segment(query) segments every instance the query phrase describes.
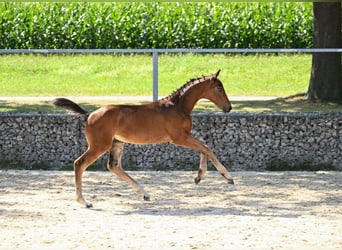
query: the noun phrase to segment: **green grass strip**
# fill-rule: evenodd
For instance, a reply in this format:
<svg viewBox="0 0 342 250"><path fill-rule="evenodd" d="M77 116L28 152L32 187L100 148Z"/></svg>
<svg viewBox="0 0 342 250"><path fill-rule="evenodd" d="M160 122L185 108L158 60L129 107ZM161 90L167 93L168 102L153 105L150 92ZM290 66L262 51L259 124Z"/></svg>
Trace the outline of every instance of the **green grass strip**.
<svg viewBox="0 0 342 250"><path fill-rule="evenodd" d="M0 96L122 96L129 95L152 96L152 59L151 55L134 54L136 55L6 55L0 56ZM229 96L272 96L283 97L307 91L309 81L311 65L311 55L303 54L297 55L250 55L200 54L178 54L166 55L159 55L159 96L165 96L177 89L191 78L211 74L221 69L220 79L223 83Z"/></svg>

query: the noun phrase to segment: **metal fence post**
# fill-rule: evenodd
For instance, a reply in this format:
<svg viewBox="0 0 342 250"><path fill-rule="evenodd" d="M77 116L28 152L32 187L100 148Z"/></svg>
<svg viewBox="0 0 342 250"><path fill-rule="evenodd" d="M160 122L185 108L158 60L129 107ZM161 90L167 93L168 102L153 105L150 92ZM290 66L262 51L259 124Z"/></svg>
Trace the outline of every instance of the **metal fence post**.
<svg viewBox="0 0 342 250"><path fill-rule="evenodd" d="M157 101L158 99L158 52L153 52L153 101Z"/></svg>

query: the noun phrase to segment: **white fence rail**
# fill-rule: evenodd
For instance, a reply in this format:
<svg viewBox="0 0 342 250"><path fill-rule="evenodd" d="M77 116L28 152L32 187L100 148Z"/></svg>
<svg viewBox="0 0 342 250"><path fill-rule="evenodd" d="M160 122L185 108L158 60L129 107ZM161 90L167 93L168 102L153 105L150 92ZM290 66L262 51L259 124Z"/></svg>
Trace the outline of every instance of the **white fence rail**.
<svg viewBox="0 0 342 250"><path fill-rule="evenodd" d="M342 53L342 48L301 48L287 49L281 48L275 49L259 48L254 49L0 49L0 54L67 54L97 54L134 53L147 53L152 54L153 60L153 100L158 100L158 55L161 53Z"/></svg>

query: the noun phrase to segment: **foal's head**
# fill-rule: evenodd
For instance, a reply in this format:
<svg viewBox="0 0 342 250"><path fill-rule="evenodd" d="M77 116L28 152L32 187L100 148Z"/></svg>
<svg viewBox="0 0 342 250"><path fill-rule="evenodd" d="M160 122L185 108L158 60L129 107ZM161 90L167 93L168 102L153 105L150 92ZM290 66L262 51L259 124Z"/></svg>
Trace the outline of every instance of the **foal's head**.
<svg viewBox="0 0 342 250"><path fill-rule="evenodd" d="M222 82L217 78L220 72L220 69L217 73L213 74L211 78L210 77L209 89L206 93L204 98L208 99L214 103L218 108L222 109L222 111L226 113L230 111L232 108L232 106L225 92Z"/></svg>

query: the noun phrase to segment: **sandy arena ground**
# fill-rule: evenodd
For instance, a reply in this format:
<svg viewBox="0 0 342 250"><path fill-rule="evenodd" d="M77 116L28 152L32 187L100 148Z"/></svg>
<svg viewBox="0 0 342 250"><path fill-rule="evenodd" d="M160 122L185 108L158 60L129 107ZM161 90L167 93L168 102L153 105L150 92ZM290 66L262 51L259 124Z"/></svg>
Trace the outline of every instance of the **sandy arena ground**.
<svg viewBox="0 0 342 250"><path fill-rule="evenodd" d="M342 249L342 172L233 172L236 186L229 185L216 171L208 173L198 186L193 183L196 172L129 172L130 175L143 185L151 197L151 201L147 202L133 190L109 172L93 172L87 171L84 175L84 194L95 206L91 209L86 209L74 201L73 172L35 171L11 171L0 171L0 249L169 249L334 249Z"/></svg>

